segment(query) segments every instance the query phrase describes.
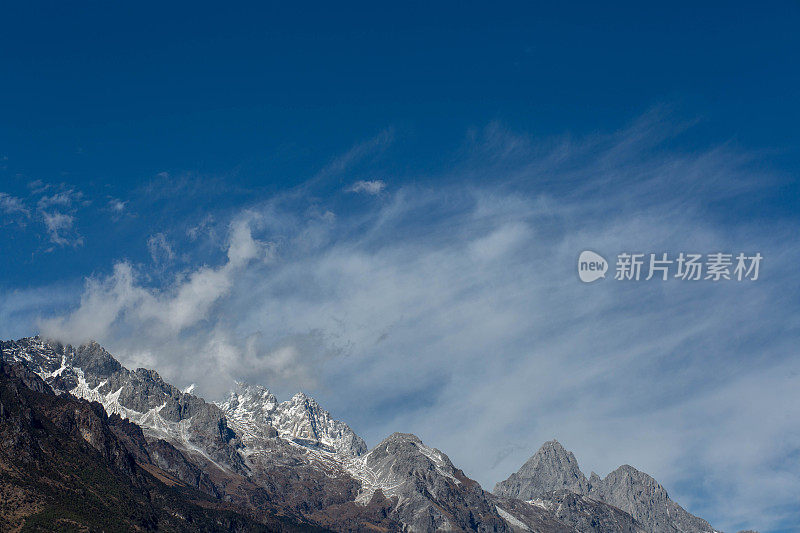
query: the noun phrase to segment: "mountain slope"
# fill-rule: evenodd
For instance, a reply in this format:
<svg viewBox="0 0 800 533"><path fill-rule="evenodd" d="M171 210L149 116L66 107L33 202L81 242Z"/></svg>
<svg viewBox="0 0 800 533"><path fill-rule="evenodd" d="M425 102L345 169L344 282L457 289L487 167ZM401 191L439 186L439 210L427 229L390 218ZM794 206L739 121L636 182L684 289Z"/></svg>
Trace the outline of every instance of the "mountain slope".
<svg viewBox="0 0 800 533"><path fill-rule="evenodd" d="M9 361L23 361L57 392L68 392L77 397L100 403L108 414L117 414L141 426L150 437L167 440L189 454L227 470L238 473L246 473L246 468L237 450L240 445L218 407L190 394L185 393L163 381L156 371L146 369L128 370L96 343L89 343L76 348L55 342L45 342L37 337L0 343L4 358Z"/></svg>
<svg viewBox="0 0 800 533"><path fill-rule="evenodd" d="M689 513L668 497L667 491L651 477L627 465L621 467L602 479L593 472L590 481L581 472L573 454L567 451L555 440L546 443L515 473L495 486L495 494L506 497L537 501L546 506L552 506L554 494L559 494L562 500L565 492L608 504L623 511L633 517L638 524L650 533L711 533L715 530L705 521Z"/></svg>
<svg viewBox="0 0 800 533"><path fill-rule="evenodd" d="M690 532L713 532L714 530L706 521L689 513L669 498L667 491L650 476L628 465L623 465L600 480L595 479L590 488L589 495L606 502L628 512L635 518L648 526L648 530L654 533Z"/></svg>
<svg viewBox="0 0 800 533"><path fill-rule="evenodd" d="M542 531L553 527L553 522L557 523L566 531L585 533L607 533L611 532L630 533L645 533L643 526L627 513L615 507L589 497L563 490L546 493L534 500L526 501L495 496L499 510L505 519L510 515L519 522L523 523L526 527L516 527L516 531Z"/></svg>
<svg viewBox="0 0 800 533"><path fill-rule="evenodd" d="M58 396L37 376L20 363L9 364L0 360L0 501L0 531L30 530L53 531L91 530L122 531L304 531L313 529L264 512L257 520L236 511L229 505L209 497L148 462L142 451L130 447L130 440L118 437L122 420L115 415L109 418L99 404L76 399L68 395Z"/></svg>
<svg viewBox="0 0 800 533"><path fill-rule="evenodd" d="M511 530L477 482L466 477L461 470L456 469L445 454L438 450L427 446L416 436L409 434L395 433L376 446L359 461L357 476L364 480L362 498L371 497L377 490L398 502L391 512L411 531L459 530L504 532Z"/></svg>
<svg viewBox="0 0 800 533"><path fill-rule="evenodd" d="M175 469L168 472L172 475L199 476L198 486L222 499L248 510L279 509L285 514L304 517L315 523L337 528L384 527L393 525L386 518L385 507L390 504L379 497L362 505L354 503L361 484L347 473L339 456L322 443L301 436L304 426L330 424L331 434L341 429L342 442L351 442L355 450L364 444L354 433L348 436L342 424L331 420L329 415L311 401L289 401L287 410L299 416L293 425L284 415L284 425L297 429L298 439L287 439L279 436L273 427L270 438L269 426L261 426L265 435L240 435L230 427L226 414L218 407L164 382L155 371L145 369L127 370L95 342L76 347L36 338L0 342L3 359L25 363L62 395L66 393L100 403L106 412L124 417L142 429L147 452L162 459L160 464ZM165 444L175 449L186 461L177 460L164 450ZM312 418L303 420L311 412Z"/></svg>

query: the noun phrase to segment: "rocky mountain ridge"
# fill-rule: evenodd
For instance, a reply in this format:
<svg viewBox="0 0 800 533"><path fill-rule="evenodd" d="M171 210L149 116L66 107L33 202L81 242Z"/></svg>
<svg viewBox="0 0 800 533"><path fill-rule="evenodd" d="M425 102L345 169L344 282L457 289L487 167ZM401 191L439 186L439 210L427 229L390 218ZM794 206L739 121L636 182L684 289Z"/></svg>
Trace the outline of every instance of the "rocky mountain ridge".
<svg viewBox="0 0 800 533"><path fill-rule="evenodd" d="M333 418L312 398L302 393L297 393L289 400L281 402L264 387L238 383L225 401L217 404L246 442L253 442L261 438L278 436L304 446L317 448L346 457L358 457L367 451L366 443L346 424Z"/></svg>
<svg viewBox="0 0 800 533"><path fill-rule="evenodd" d="M138 426L113 414L109 416L100 404L77 399L69 394L56 395L48 385L21 362L9 363L0 358L0 530L5 531L228 531L232 532L281 531L322 531L299 517L286 516L274 506L265 505L256 513L232 504L219 497L206 474L164 440L148 444Z"/></svg>
<svg viewBox="0 0 800 533"><path fill-rule="evenodd" d="M628 465L623 465L603 478L592 472L590 480L582 473L573 454L565 449L558 441L554 440L545 443L519 470L495 486L494 493L502 496L530 501L539 501L543 498L550 498L554 491L565 491L609 504L628 513L651 533L670 533L683 532L718 533L708 522L689 513L669 498L667 491L650 476Z"/></svg>
<svg viewBox="0 0 800 533"><path fill-rule="evenodd" d="M225 501L247 513L268 509L286 516L295 516L311 526L340 531L439 531L633 532L660 531L661 512L666 502L653 487L654 500L641 499L623 489L625 481L591 482L583 476L573 455L550 442L492 494L464 475L443 452L427 446L414 435L394 433L369 451L364 441L346 424L335 419L313 399L301 393L282 403L265 387L239 383L226 400L215 405L165 382L153 369L127 370L96 342L74 347L36 337L0 343L3 360L29 368L57 393L93 402L109 416L115 417L142 436L130 439L144 464L148 464L218 500ZM689 521L690 528L670 531L706 532ZM651 486L634 477L643 488ZM669 512L684 511L675 505Z"/></svg>

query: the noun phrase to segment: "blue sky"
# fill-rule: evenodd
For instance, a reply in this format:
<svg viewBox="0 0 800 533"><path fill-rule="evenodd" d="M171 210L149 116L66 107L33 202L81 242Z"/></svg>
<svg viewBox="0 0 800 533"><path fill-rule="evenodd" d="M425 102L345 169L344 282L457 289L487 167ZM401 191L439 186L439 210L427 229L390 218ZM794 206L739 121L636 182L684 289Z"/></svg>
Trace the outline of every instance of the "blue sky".
<svg viewBox="0 0 800 533"><path fill-rule="evenodd" d="M31 3L4 7L0 23L0 240L4 257L0 279L0 337L15 338L39 332L76 341L94 336L130 366L152 366L181 387L195 381L206 398L220 398L235 378L259 382L283 396L306 389L373 444L394 430L411 431L448 453L457 465L490 489L553 436L575 452L585 470L604 474L625 462L653 474L681 504L719 528L793 531L800 518L798 325L799 113L800 9L796 3L628 5L484 5L460 4L245 6L86 3L81 7ZM578 282L574 262L584 248L602 252L759 251L765 256L761 279L750 284Z"/></svg>

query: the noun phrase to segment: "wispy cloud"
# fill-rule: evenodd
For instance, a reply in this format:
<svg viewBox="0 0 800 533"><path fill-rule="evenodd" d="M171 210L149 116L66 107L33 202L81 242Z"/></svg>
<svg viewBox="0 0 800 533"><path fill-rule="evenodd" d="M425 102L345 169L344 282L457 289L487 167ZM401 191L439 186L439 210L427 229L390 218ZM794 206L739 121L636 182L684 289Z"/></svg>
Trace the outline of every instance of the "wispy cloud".
<svg viewBox="0 0 800 533"><path fill-rule="evenodd" d="M28 183L29 195L20 198L0 191L0 214L5 215L5 219L16 224L27 231L45 232L46 252L52 251L57 247L77 247L83 245L83 238L76 228L78 213L91 205L91 201L80 191L64 184L56 185L48 184L41 180L35 180ZM43 242L37 239L33 242Z"/></svg>
<svg viewBox="0 0 800 533"><path fill-rule="evenodd" d="M359 193L365 193L371 195L379 195L386 187L386 183L381 180L359 180L352 184L347 190L348 192Z"/></svg>
<svg viewBox="0 0 800 533"><path fill-rule="evenodd" d="M27 185L33 195L40 195L51 187L51 185L46 183L40 179L30 181Z"/></svg>
<svg viewBox="0 0 800 533"><path fill-rule="evenodd" d="M122 213L126 208L127 203L119 199L115 198L111 198L108 202L107 206L109 210L115 213Z"/></svg>
<svg viewBox="0 0 800 533"><path fill-rule="evenodd" d="M203 395L220 396L234 378L263 383L284 394L306 387L373 442L394 430L415 431L488 487L514 470L545 440L557 437L574 451L585 469L604 473L625 462L657 477L677 500L723 529L772 526L798 519L794 497L800 490L800 471L795 460L800 440L796 426L800 369L794 344L798 333L795 266L800 259L797 220L752 220L745 215L752 199L768 194L776 178L760 172L747 156L722 146L684 153L667 147L670 130L650 116L622 132L580 140L537 142L495 125L473 134L467 152L452 172L431 182L381 189L384 201L354 211L349 193L322 201L311 193L266 199L236 216L229 231L224 264L213 268L201 263L161 287L149 287L140 268L120 261L109 276L89 279L77 309L42 323L43 333L73 339L95 337L130 364L152 365L180 386L195 382ZM763 277L754 283L614 282L581 285L574 270L577 254L587 248L611 256L622 251L760 251L765 257Z"/></svg>
<svg viewBox="0 0 800 533"><path fill-rule="evenodd" d="M25 205L24 201L19 198L0 191L0 212L6 215L13 216L21 216L25 218L30 218L30 210Z"/></svg>
<svg viewBox="0 0 800 533"><path fill-rule="evenodd" d="M82 192L71 189L66 189L52 195L45 195L40 197L37 203L37 208L43 211L52 207L69 208L77 204L88 202L84 197Z"/></svg>
<svg viewBox="0 0 800 533"><path fill-rule="evenodd" d="M41 213L45 225L52 243L61 246L79 246L83 244L83 239L79 236L69 236L74 230L74 224L75 218L71 215L55 211L51 212L44 211Z"/></svg>
<svg viewBox="0 0 800 533"><path fill-rule="evenodd" d="M369 157L379 154L391 145L394 140L394 132L391 128L382 131L372 138L356 144L344 153L336 157L322 169L312 181L314 183L321 179L339 175L348 170L357 163Z"/></svg>
<svg viewBox="0 0 800 533"><path fill-rule="evenodd" d="M158 233L149 237L147 241L148 250L153 261L156 265L160 265L170 263L176 257L171 245L164 234L165 233Z"/></svg>
<svg viewBox="0 0 800 533"><path fill-rule="evenodd" d="M213 216L209 214L207 214L196 224L190 226L186 231L187 236L191 241L195 241L204 235L211 237L213 241L217 238L214 229L214 224L215 220Z"/></svg>
<svg viewBox="0 0 800 533"><path fill-rule="evenodd" d="M40 180L36 180L28 184L34 195L40 196L36 202L36 213L45 227L51 244L62 247L68 246L77 247L83 245L83 238L75 228L76 217L78 210L91 204L81 191L63 185L56 187L45 183ZM54 189L61 189L51 194L43 194ZM52 247L47 251L53 251Z"/></svg>

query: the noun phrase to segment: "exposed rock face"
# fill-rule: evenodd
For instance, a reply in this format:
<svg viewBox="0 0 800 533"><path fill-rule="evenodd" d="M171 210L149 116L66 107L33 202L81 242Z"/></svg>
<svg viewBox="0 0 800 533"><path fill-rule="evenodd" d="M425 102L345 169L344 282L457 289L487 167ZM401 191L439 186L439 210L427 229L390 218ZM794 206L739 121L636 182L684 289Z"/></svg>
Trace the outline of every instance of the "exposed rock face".
<svg viewBox="0 0 800 533"><path fill-rule="evenodd" d="M563 533L576 533L575 528L557 519L551 509L520 500L489 495L498 513L515 533L534 532Z"/></svg>
<svg viewBox="0 0 800 533"><path fill-rule="evenodd" d="M351 428L341 421L335 420L313 399L302 393L297 394L289 400L281 403L266 388L239 383L236 390L232 391L228 399L219 406L242 436L246 439L254 440L259 438L279 436L303 445L335 453L345 457L353 457L361 455L367 451L366 443Z"/></svg>
<svg viewBox="0 0 800 533"><path fill-rule="evenodd" d="M399 521L412 531L460 531L502 532L513 530L499 515L498 511L477 482L466 477L463 472L455 468L447 456L438 450L427 446L417 437L411 434L395 433L383 441L363 457L360 476L366 480L366 493L380 491L390 498L396 498L397 504L393 511Z"/></svg>
<svg viewBox="0 0 800 533"><path fill-rule="evenodd" d="M599 533L607 531L617 531L629 533L645 533L645 528L629 514L612 506L606 505L600 501L564 490L548 493L542 500L545 508L552 510L556 518L566 524L570 525L580 532L586 532L593 531Z"/></svg>
<svg viewBox="0 0 800 533"><path fill-rule="evenodd" d="M622 509L647 526L648 531L655 533L690 532L713 532L714 530L706 521L690 514L669 498L667 491L650 476L628 465L623 465L598 482L591 484L589 495Z"/></svg>
<svg viewBox="0 0 800 533"><path fill-rule="evenodd" d="M533 501L550 508L557 498L560 509L568 509L579 501L563 492L585 497L614 506L634 518L638 526L651 533L711 533L715 530L704 520L690 514L669 498L667 491L651 477L626 464L602 479L593 471L588 481L580 470L573 454L567 451L555 440L544 444L538 452L506 480L496 485L495 495ZM574 525L580 530L578 523L564 515L561 520Z"/></svg>
<svg viewBox="0 0 800 533"><path fill-rule="evenodd" d="M156 371L141 368L134 371L127 370L97 343L90 343L77 348L35 338L0 343L4 359L11 361L23 361L58 392L68 392L77 397L100 403L109 415L116 414L140 425L150 437L167 440L190 454L196 454L222 468L244 473L246 468L237 450L241 445L219 408L164 382Z"/></svg>
<svg viewBox="0 0 800 533"><path fill-rule="evenodd" d="M0 530L73 531L210 531L233 532L278 531L320 531L316 527L280 517L264 508L257 518L231 509L229 505L194 488L203 483L203 474L175 449L164 442L160 452L171 457L153 461L140 429L133 424L122 421L117 415L107 416L102 406L66 395L57 396L45 382L20 363L0 362L0 477ZM179 463L185 466L185 482L156 466L159 461Z"/></svg>
<svg viewBox="0 0 800 533"><path fill-rule="evenodd" d="M509 498L495 496L496 505L501 516L510 524L515 526L514 531L567 531L585 533L607 533L612 531L623 533L644 533L646 529L630 515L620 509L588 497L564 490L544 494L541 498L525 502Z"/></svg>
<svg viewBox="0 0 800 533"><path fill-rule="evenodd" d="M589 483L581 471L573 454L564 449L558 441L554 440L545 443L519 470L504 481L496 484L494 491L496 495L527 500L531 500L548 492L564 489L577 494L587 494L589 489Z"/></svg>

